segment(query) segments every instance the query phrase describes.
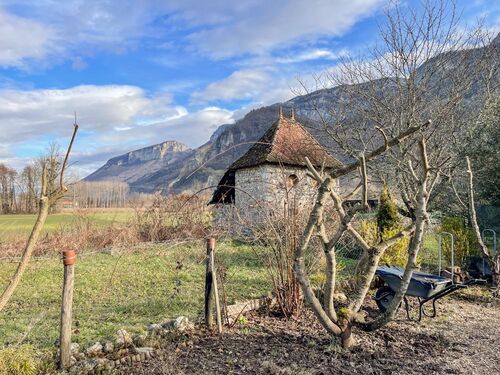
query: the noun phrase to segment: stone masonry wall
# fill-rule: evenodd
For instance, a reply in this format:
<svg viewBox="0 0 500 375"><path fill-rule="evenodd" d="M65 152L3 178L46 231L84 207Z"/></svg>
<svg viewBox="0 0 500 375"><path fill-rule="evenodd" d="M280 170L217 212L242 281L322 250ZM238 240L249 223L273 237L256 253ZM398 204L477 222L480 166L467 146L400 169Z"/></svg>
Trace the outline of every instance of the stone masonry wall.
<svg viewBox="0 0 500 375"><path fill-rule="evenodd" d="M294 205L299 209L309 208L314 202L316 194L316 182L306 175L307 170L305 168L266 164L255 167L241 169L236 171L235 180L235 208L239 215L243 215L249 220L254 221L260 221L263 215L268 215L274 210L283 210L285 200ZM290 178L293 174L296 178ZM295 185L291 182L295 180Z"/></svg>

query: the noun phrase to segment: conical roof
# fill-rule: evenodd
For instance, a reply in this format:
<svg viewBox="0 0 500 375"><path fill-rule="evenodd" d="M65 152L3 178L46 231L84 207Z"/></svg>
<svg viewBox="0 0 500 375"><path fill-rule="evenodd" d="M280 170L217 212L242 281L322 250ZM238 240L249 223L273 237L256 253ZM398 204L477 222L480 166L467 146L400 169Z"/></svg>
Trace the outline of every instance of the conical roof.
<svg viewBox="0 0 500 375"><path fill-rule="evenodd" d="M314 166L328 169L338 167L342 165L339 161L332 157L326 150L294 117L286 118L281 116L256 143L239 159L230 166L220 181L217 188L214 193L210 202L211 204L222 203L233 203L235 196L234 185L235 187L235 171L239 169L253 167L267 163L274 164L305 167L306 163L305 158L307 157Z"/></svg>
<svg viewBox="0 0 500 375"><path fill-rule="evenodd" d="M308 157L312 164L319 167L331 168L340 166L342 164L332 157L326 150L294 117L288 118L281 116L256 143L239 159L232 164L229 169L234 170L256 166L266 163L299 166L306 166L305 158Z"/></svg>

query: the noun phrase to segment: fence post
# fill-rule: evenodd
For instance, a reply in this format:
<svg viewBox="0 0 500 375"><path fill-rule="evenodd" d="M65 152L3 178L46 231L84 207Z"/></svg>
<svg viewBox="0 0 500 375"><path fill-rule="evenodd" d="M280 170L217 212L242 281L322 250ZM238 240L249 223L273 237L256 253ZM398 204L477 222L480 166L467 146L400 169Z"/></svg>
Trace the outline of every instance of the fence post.
<svg viewBox="0 0 500 375"><path fill-rule="evenodd" d="M207 241L206 275L205 282L205 320L207 327L212 328L213 324L213 304L215 299L216 320L219 333L222 333L222 321L220 305L218 292L214 252L215 252L215 238L208 238Z"/></svg>
<svg viewBox="0 0 500 375"><path fill-rule="evenodd" d="M219 299L217 280L217 269L215 265L215 245L214 247L211 252L210 259L212 271L212 281L214 294L216 313L216 320L219 334L220 333L222 333L222 321L220 304ZM214 243L215 244L215 240Z"/></svg>
<svg viewBox="0 0 500 375"><path fill-rule="evenodd" d="M211 261L213 253L213 249L215 248L215 238L207 238L207 251L206 264L205 287L205 323L208 328L211 328L213 324L213 308L212 310L213 302L213 277L214 273L212 267L212 263Z"/></svg>
<svg viewBox="0 0 500 375"><path fill-rule="evenodd" d="M71 333L72 311L73 298L74 280L74 272L76 260L76 254L74 250L67 250L63 252L64 276L62 298L60 324L60 368L65 369L70 366L71 350Z"/></svg>

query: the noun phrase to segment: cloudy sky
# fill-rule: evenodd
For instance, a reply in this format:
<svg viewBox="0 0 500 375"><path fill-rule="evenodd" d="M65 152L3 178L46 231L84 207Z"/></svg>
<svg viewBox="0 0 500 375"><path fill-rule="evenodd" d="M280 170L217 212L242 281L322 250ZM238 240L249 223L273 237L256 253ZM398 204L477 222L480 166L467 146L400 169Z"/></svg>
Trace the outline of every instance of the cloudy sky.
<svg viewBox="0 0 500 375"><path fill-rule="evenodd" d="M178 140L192 147L202 145L219 125L233 122L253 108L290 99L298 79L335 66L340 56L354 53L376 42L378 24L383 21L382 13L388 2L384 0L180 0L65 0L0 0L0 162L19 168L44 151L49 143L56 142L65 145L70 134L75 110L81 127L72 160L82 177L104 163L108 158L134 149L168 140ZM492 27L500 23L499 7L494 1L460 0L458 4L463 13L463 19L471 21L481 16ZM405 6L417 6L419 1L403 0Z"/></svg>

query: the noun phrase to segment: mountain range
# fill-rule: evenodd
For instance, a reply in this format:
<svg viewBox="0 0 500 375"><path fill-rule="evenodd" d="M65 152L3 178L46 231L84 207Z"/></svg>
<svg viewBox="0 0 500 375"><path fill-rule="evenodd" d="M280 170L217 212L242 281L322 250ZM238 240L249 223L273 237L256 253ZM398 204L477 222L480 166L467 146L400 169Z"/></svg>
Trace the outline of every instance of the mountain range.
<svg viewBox="0 0 500 375"><path fill-rule="evenodd" d="M314 120L319 112L326 111L333 105L343 100L344 88L340 86L316 91L306 95L298 96L284 103L278 103L252 110L233 124L221 125L204 145L194 149L175 141L169 141L137 150L112 158L103 166L84 179L88 181L117 180L127 182L131 191L148 193L159 192L166 194L198 191L215 187L228 166L244 154L266 131L278 119L280 106L286 114L294 109L297 117L322 144L329 149L339 160L344 161L329 137L325 137L324 130ZM477 105L480 96L473 87L466 100L470 106ZM474 59L475 53L469 50L458 53L467 53L468 58ZM492 43L500 45L500 33ZM439 60L439 56L425 64L434 64ZM347 119L354 126L357 121ZM424 64L419 69L429 68ZM381 82L381 87L388 88Z"/></svg>

